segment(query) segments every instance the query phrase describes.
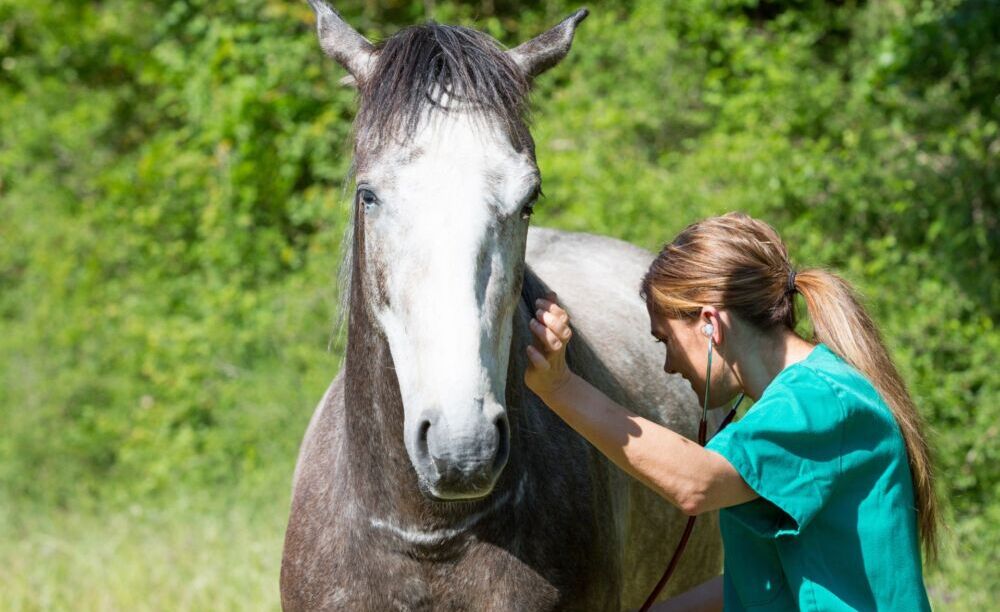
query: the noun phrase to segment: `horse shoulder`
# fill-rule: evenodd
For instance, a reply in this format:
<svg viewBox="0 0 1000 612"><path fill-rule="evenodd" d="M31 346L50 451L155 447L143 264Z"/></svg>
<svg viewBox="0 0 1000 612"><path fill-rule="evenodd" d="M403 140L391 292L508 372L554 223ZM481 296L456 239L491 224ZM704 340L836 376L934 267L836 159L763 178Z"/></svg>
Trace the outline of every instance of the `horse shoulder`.
<svg viewBox="0 0 1000 612"><path fill-rule="evenodd" d="M336 577L345 576L350 568L336 567L345 556L331 552L350 543L345 533L349 528L343 521L342 505L346 498L337 490L344 485L337 475L343 467L338 460L339 438L338 418L344 407L344 378L342 370L332 382L314 411L302 442L293 477L292 498L282 557L280 583L283 609L342 609L352 594L351 590L336 584ZM319 576L335 579L318 581Z"/></svg>
<svg viewBox="0 0 1000 612"><path fill-rule="evenodd" d="M315 460L317 455L322 459L336 434L333 419L337 410L342 410L344 405L344 372L342 369L330 384L314 410L302 441L292 480L292 496L295 497L295 490L303 476L303 470Z"/></svg>

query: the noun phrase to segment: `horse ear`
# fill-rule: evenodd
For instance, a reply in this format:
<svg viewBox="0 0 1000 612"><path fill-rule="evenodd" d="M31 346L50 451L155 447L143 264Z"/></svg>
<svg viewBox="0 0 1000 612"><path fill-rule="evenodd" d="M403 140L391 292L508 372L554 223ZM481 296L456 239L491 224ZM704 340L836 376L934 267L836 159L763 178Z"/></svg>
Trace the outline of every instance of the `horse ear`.
<svg viewBox="0 0 1000 612"><path fill-rule="evenodd" d="M582 8L546 32L508 51L508 54L529 78L537 76L560 62L570 50L576 28L590 14L586 8Z"/></svg>
<svg viewBox="0 0 1000 612"><path fill-rule="evenodd" d="M322 0L307 0L317 16L317 29L320 45L326 55L334 59L346 69L357 82L363 82L370 72L372 60L375 55L375 48L371 43L343 20L338 13Z"/></svg>

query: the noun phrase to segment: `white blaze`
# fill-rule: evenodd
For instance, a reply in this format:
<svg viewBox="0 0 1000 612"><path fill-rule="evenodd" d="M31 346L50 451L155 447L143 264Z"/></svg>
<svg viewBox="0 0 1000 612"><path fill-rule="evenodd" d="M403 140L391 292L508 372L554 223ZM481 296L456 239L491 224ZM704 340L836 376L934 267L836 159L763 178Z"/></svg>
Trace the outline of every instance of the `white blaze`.
<svg viewBox="0 0 1000 612"><path fill-rule="evenodd" d="M412 141L413 152L373 160L358 179L359 186L370 186L381 202L365 216L365 237L368 273L381 268L386 304L373 304L375 315L387 337L395 365L405 411L404 438L419 475L432 479L440 466L418 465L417 430L427 418L438 419L429 432L434 457L447 459L456 470L473 469L497 438L494 423L505 414L504 395L513 315L520 287L516 272L523 261L527 224L521 217L521 203L537 182L537 168L527 152L517 152L499 131L475 125L466 114L434 112Z"/></svg>

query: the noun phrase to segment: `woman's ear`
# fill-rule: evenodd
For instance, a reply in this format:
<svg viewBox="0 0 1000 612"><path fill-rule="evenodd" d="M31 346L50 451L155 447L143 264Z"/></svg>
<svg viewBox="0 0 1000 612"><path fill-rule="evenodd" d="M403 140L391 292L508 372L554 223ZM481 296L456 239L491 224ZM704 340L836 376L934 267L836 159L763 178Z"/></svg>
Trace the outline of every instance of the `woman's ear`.
<svg viewBox="0 0 1000 612"><path fill-rule="evenodd" d="M724 325L721 318L718 309L712 306L705 306L700 310L698 326L700 331L706 338L710 338L713 344L718 345L722 342L724 334Z"/></svg>

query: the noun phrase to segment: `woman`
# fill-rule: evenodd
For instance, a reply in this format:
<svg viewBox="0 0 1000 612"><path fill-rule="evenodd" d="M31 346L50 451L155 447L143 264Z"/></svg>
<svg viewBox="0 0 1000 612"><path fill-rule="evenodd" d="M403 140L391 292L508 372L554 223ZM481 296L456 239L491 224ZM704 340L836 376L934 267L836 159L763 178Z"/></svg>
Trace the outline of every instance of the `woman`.
<svg viewBox="0 0 1000 612"><path fill-rule="evenodd" d="M712 438L706 448L621 407L566 368L564 347L571 336L568 315L553 300L539 300L531 327L537 341L528 350L527 384L545 403L614 462L691 516L719 509L725 554L724 575L654 609L706 609L805 610L859 609L928 610L918 541L933 555L937 515L928 450L917 411L873 323L845 281L821 269L794 271L780 238L771 226L737 212L692 224L661 251L642 280L641 291L649 313L652 336L666 345L665 371L688 379L701 402L718 407L743 392L756 402L746 415ZM818 345L795 334L794 294L803 294Z"/></svg>

